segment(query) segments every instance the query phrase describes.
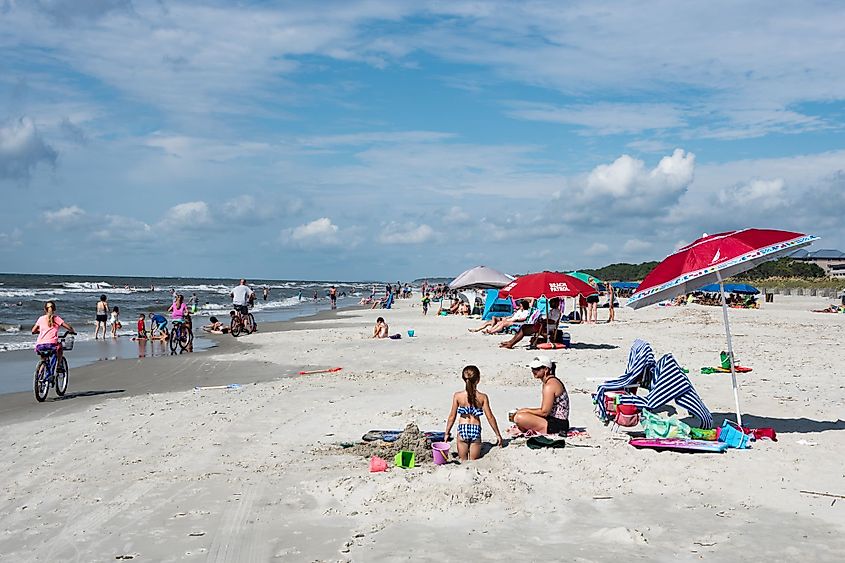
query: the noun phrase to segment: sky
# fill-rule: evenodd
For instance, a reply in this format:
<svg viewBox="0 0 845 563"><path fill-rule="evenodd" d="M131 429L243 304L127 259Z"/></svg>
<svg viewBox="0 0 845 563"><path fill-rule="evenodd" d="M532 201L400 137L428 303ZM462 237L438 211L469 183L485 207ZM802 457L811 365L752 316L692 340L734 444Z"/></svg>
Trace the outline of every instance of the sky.
<svg viewBox="0 0 845 563"><path fill-rule="evenodd" d="M813 248L845 248L842 218L845 196L845 2L695 2L423 1L380 0L350 1L0 0L0 272L337 280L390 280L453 275L480 263L508 272L573 269L660 259L704 234L749 227L787 229L823 237Z"/></svg>

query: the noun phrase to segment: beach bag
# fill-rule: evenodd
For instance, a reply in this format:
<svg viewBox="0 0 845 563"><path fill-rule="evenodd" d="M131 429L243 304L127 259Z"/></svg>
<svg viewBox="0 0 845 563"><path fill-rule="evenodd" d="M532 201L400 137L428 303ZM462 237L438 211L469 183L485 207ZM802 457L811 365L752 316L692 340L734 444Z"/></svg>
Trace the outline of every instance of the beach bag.
<svg viewBox="0 0 845 563"><path fill-rule="evenodd" d="M640 417L638 409L635 405L621 404L616 406L616 412L613 420L619 427L633 427L640 423Z"/></svg>
<svg viewBox="0 0 845 563"><path fill-rule="evenodd" d="M646 438L689 438L691 430L690 426L679 420L673 417L664 418L646 411L642 411L640 421L644 429Z"/></svg>

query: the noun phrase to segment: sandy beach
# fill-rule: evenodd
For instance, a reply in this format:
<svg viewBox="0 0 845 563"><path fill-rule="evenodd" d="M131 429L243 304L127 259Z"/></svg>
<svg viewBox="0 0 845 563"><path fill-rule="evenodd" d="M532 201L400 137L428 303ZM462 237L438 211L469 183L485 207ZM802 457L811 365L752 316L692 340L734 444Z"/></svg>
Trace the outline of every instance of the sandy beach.
<svg viewBox="0 0 845 563"><path fill-rule="evenodd" d="M715 365L725 344L720 308L697 306L617 310L617 323L571 327L574 349L551 352L572 400L571 424L587 428L587 435L570 438L565 449L528 450L523 440L492 448L477 462L368 473L368 459L343 452L340 442L356 442L371 428L402 428L412 421L424 430L444 430L451 394L461 388L460 369L476 363L501 429L508 428L507 410L539 404L539 386L525 366L536 351L498 349L499 337L467 333L478 321L460 317L422 316L417 299L399 301L391 311L356 310L262 328L262 332L241 339L221 337L218 349L190 355L104 362L72 371L71 399L37 404L29 393L0 398L0 467L2 527L0 559L11 561L332 561L498 559L597 561L619 560L746 561L783 560L838 561L845 552L845 499L801 493L811 491L845 496L845 420L845 354L841 346L845 315L810 313L829 304L822 298L780 296L762 309L730 311L738 362L754 369L740 378L745 425L775 428L779 441L757 441L751 449L720 454L685 454L633 449L626 433L603 426L594 416L590 396L599 380L621 374L633 338L650 340L657 354L674 353L718 421L734 412L729 375L698 375L699 367ZM381 314L402 340L370 340L374 319ZM297 376L297 371L342 366L337 373ZM242 384L238 389L193 390L196 385ZM485 421L483 439L489 444L494 437Z"/></svg>

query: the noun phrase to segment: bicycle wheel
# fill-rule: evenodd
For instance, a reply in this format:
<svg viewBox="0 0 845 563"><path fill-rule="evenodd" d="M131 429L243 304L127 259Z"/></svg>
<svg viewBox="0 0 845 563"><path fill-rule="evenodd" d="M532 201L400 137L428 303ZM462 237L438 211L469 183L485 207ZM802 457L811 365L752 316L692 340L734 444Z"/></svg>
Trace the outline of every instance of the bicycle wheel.
<svg viewBox="0 0 845 563"><path fill-rule="evenodd" d="M47 397L49 389L48 370L47 362L45 360L41 360L37 366L34 377L34 391L35 397L38 402L44 402Z"/></svg>
<svg viewBox="0 0 845 563"><path fill-rule="evenodd" d="M246 334L251 334L256 328L254 316L250 313L244 317L244 330Z"/></svg>
<svg viewBox="0 0 845 563"><path fill-rule="evenodd" d="M61 367L64 371L57 371L55 378L55 386L57 395L61 397L65 395L68 386L69 376L69 367L66 359L63 355L61 363Z"/></svg>
<svg viewBox="0 0 845 563"><path fill-rule="evenodd" d="M231 319L230 330L231 334L235 337L239 336L241 332L241 322L236 316Z"/></svg>
<svg viewBox="0 0 845 563"><path fill-rule="evenodd" d="M180 336L178 342L180 347L182 351L186 350L190 345L193 339L193 333L184 327L180 331Z"/></svg>
<svg viewBox="0 0 845 563"><path fill-rule="evenodd" d="M171 331L169 337L168 342L171 353L175 353L177 349L178 345L179 336L181 332L181 328L179 326L175 326Z"/></svg>

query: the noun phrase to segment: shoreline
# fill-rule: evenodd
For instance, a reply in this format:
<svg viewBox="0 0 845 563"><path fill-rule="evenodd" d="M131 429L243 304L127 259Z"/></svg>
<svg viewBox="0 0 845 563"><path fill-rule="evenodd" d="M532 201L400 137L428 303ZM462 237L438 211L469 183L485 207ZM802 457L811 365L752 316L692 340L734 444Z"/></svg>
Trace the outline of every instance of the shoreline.
<svg viewBox="0 0 845 563"><path fill-rule="evenodd" d="M253 335L235 338L230 335L216 335L203 332L203 337L213 343L207 348L188 353L134 358L100 359L78 367L71 365L69 386L65 397L56 397L52 388L45 403L36 403L31 390L0 394L0 424L16 420L68 412L76 408L84 408L110 397L129 397L144 394L154 394L191 389L204 385L253 384L293 375L303 367L290 365L280 371L262 362L249 362L247 368L253 380L248 381L229 375L228 370L234 366L240 371L240 365L221 367L217 361L218 356L253 350L256 346L248 341ZM345 313L359 310L358 305L344 308L321 311L283 321L263 322L256 334L302 330L304 323L343 317ZM30 370L36 364L31 351L12 351L25 355ZM171 378L171 374L181 374L181 379Z"/></svg>

